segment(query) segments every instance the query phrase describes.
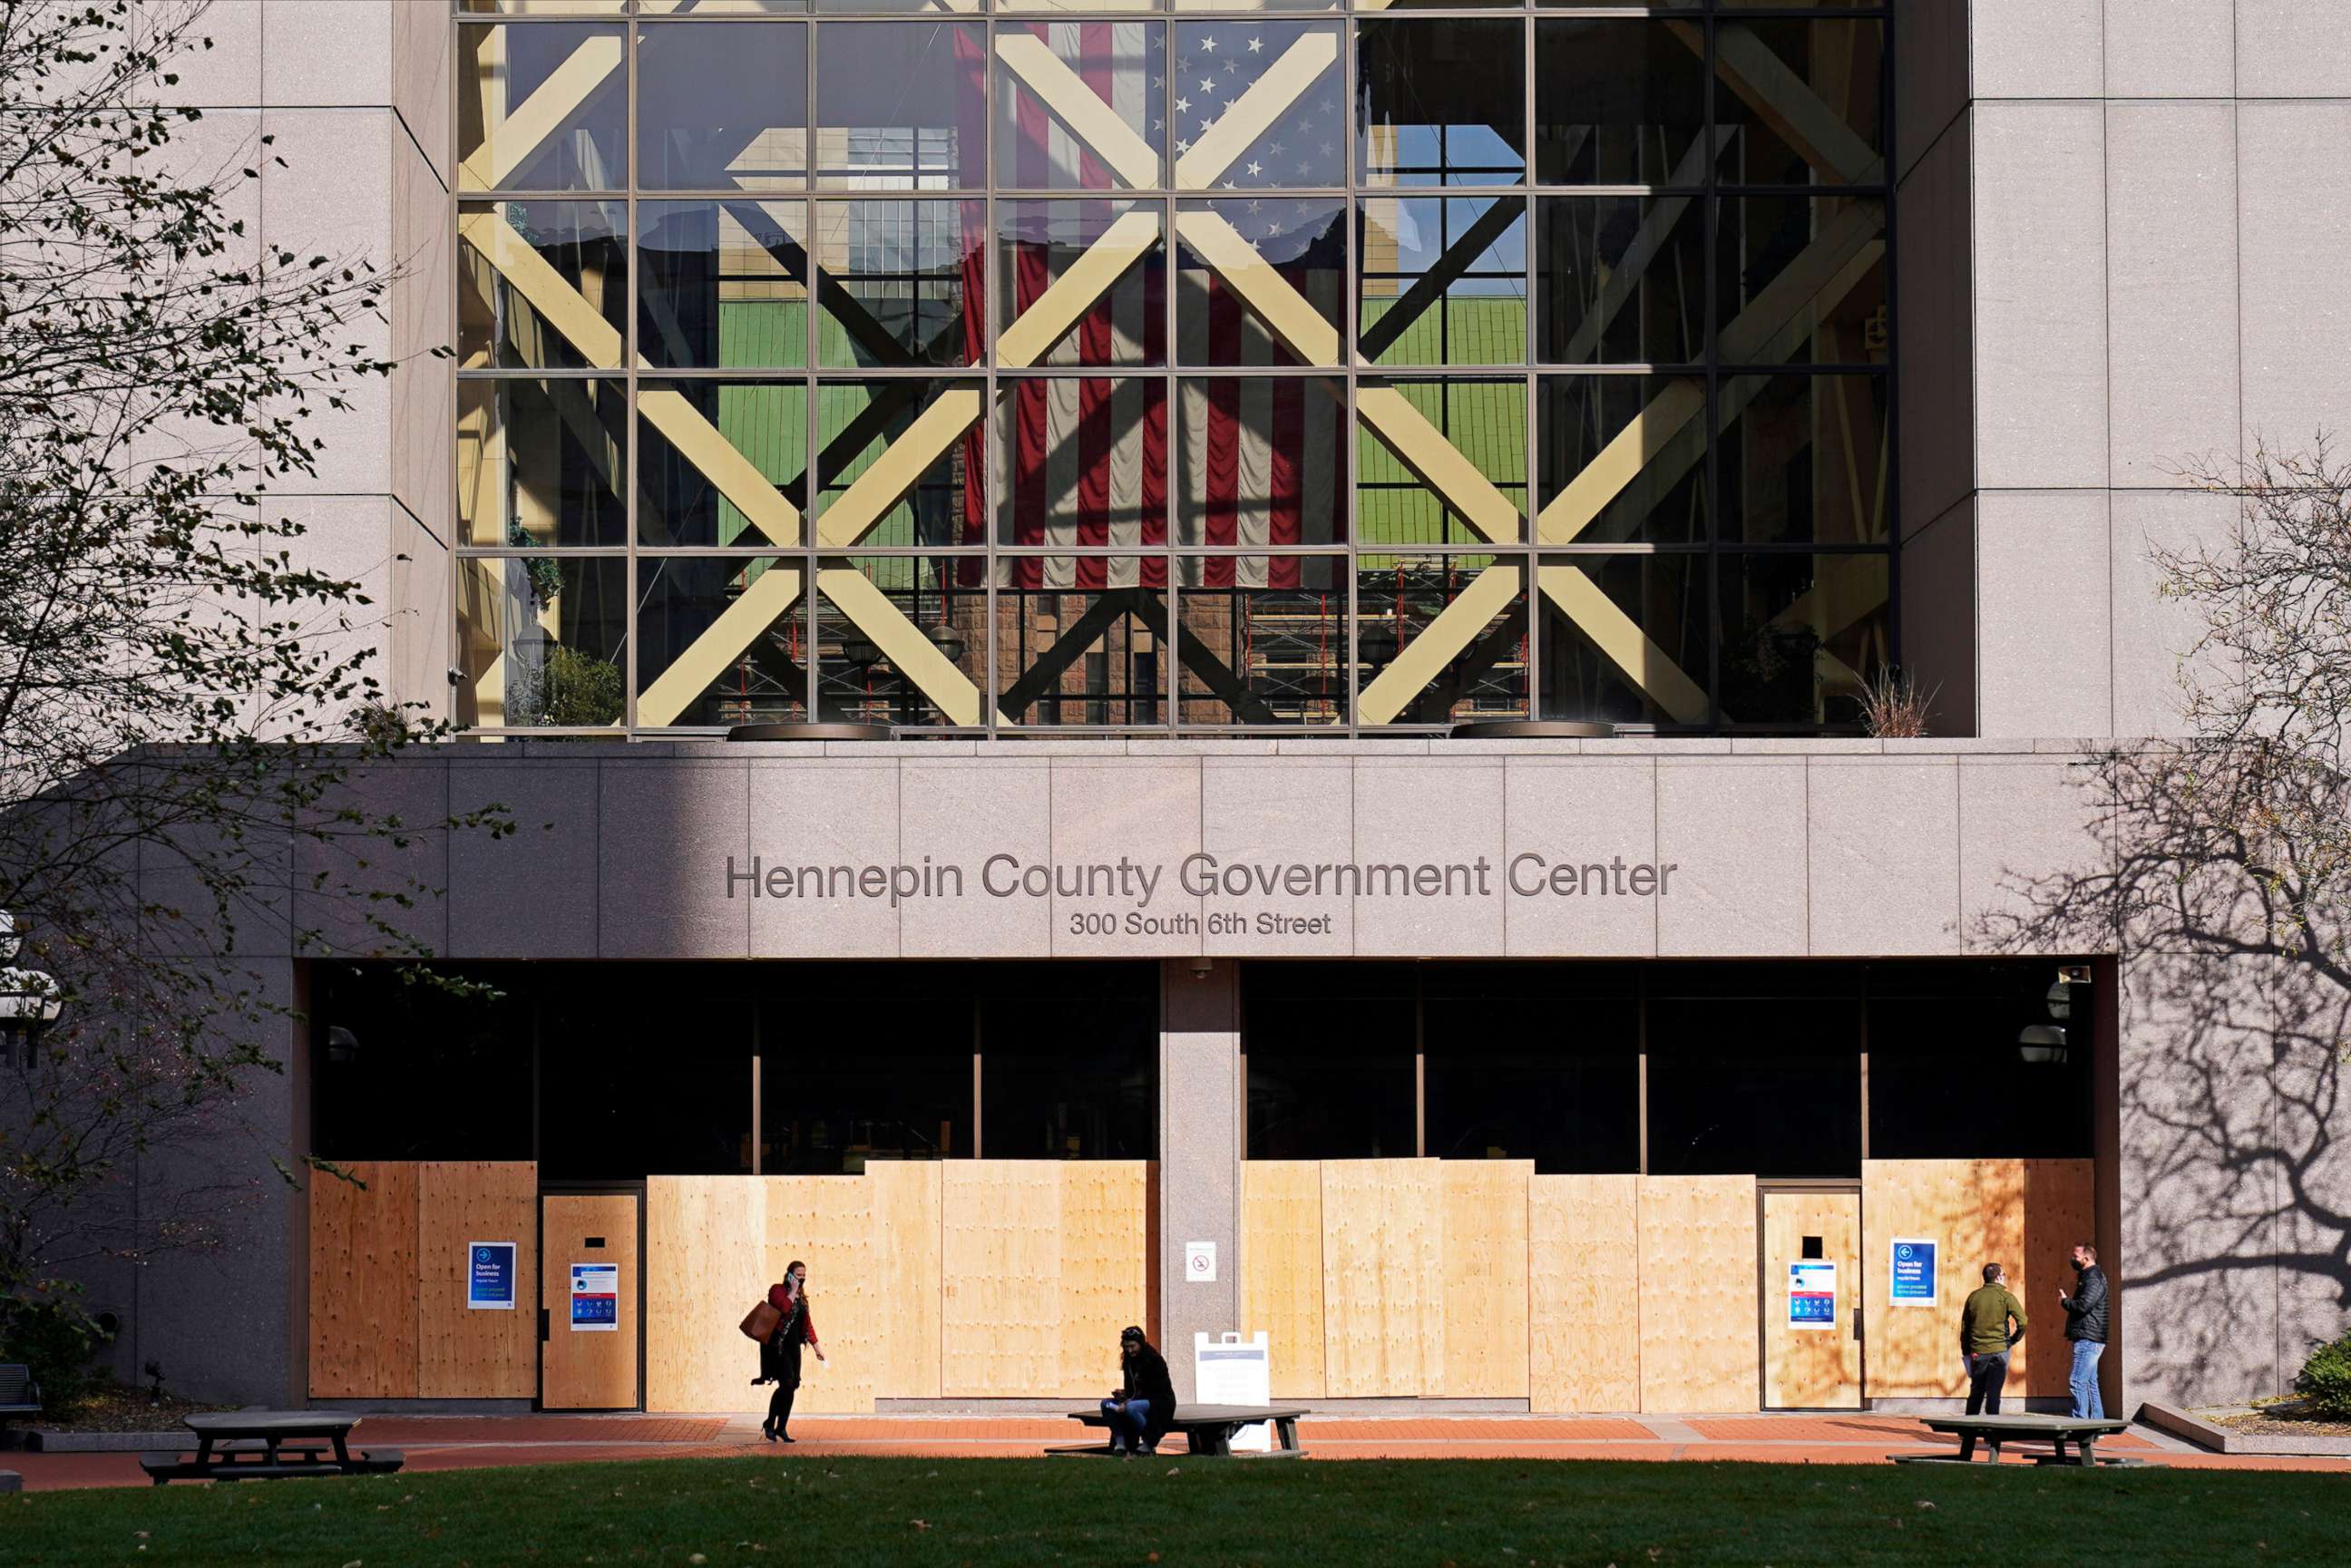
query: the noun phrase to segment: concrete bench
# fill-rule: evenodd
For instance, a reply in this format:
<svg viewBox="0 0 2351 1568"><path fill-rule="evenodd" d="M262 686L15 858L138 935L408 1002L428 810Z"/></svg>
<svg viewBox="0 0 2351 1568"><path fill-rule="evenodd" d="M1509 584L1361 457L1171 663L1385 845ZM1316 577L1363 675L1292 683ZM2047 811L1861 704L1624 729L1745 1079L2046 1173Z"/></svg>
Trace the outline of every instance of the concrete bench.
<svg viewBox="0 0 2351 1568"><path fill-rule="evenodd" d="M2032 1454L2035 1463L2076 1466L2131 1464L2142 1462L2125 1458L2097 1459L2095 1448L2099 1438L2126 1430L2128 1422L2118 1419L2082 1419L2049 1415L2022 1414L1994 1416L1926 1416L1921 1421L1931 1431L1960 1437L1963 1449L1957 1455L1904 1456L1899 1463L1970 1463L1972 1448L1979 1439L1989 1446L1991 1462L1998 1463L2002 1446L2020 1443L2046 1443L2051 1451ZM2067 1443L2074 1444L2077 1451L2068 1455Z"/></svg>
<svg viewBox="0 0 2351 1568"><path fill-rule="evenodd" d="M1297 1407L1178 1405L1167 1427L1168 1433L1183 1433L1193 1456L1232 1458L1231 1439L1241 1428L1262 1422L1271 1422L1276 1435L1276 1447L1266 1455L1246 1454L1240 1457L1293 1458L1304 1456L1297 1437L1297 1420L1306 1412ZM1110 1455L1115 1452L1107 1439L1102 1444L1066 1447L1050 1450L1054 1454L1071 1457ZM1071 1418L1084 1426L1109 1429L1109 1420L1098 1407L1071 1412Z"/></svg>

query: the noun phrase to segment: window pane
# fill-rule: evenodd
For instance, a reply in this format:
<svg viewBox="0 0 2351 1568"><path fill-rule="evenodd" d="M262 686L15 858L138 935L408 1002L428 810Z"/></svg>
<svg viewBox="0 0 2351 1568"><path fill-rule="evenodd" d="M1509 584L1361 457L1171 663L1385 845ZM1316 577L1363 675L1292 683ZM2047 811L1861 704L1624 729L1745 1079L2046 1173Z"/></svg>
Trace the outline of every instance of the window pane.
<svg viewBox="0 0 2351 1568"><path fill-rule="evenodd" d="M625 29L621 26L558 23L459 27L458 186L460 190L619 190L627 186Z"/></svg>
<svg viewBox="0 0 2351 1568"><path fill-rule="evenodd" d="M1360 350L1366 361L1384 365L1473 365L1524 363L1527 352L1526 247L1525 202L1522 198L1370 197L1361 206Z"/></svg>
<svg viewBox="0 0 2351 1568"><path fill-rule="evenodd" d="M471 727L602 727L622 723L625 695L622 668L628 615L625 560L614 558L538 557L467 558L459 568L457 723Z"/></svg>
<svg viewBox="0 0 2351 1568"><path fill-rule="evenodd" d="M645 555L639 559L638 725L652 727L716 727L806 719L805 568L799 559ZM739 601L747 601L759 612L753 625L720 622Z"/></svg>
<svg viewBox="0 0 2351 1568"><path fill-rule="evenodd" d="M817 388L820 538L829 547L943 547L985 544L982 460L984 393L979 382L900 377L883 380L823 382Z"/></svg>
<svg viewBox="0 0 2351 1568"><path fill-rule="evenodd" d="M1629 973L1608 969L1447 965L1427 967L1423 980L1426 1152L1432 1157L1531 1159L1538 1172L1625 1172L1638 1169L1639 1021Z"/></svg>
<svg viewBox="0 0 2351 1568"><path fill-rule="evenodd" d="M1649 1171L1656 1176L1734 1174L1786 1178L1857 1176L1860 1173L1860 1008L1851 997L1754 995L1739 973L1707 970L1680 982L1684 996L1652 996L1647 1009Z"/></svg>
<svg viewBox="0 0 2351 1568"><path fill-rule="evenodd" d="M1704 361L1708 277L1704 203L1694 197L1598 196L1541 199L1538 204L1539 354L1546 362L1575 364L1696 364Z"/></svg>
<svg viewBox="0 0 2351 1568"><path fill-rule="evenodd" d="M1520 23L1503 19L1383 20L1357 23L1360 120L1356 152L1360 180L1374 185L1515 184L1524 180L1524 42Z"/></svg>
<svg viewBox="0 0 2351 1568"><path fill-rule="evenodd" d="M1338 198L1279 199L1249 197L1181 204L1177 222L1182 241L1178 301L1178 349L1184 363L1210 365L1336 364L1344 310L1346 253L1345 204ZM1271 278L1254 269L1259 261L1273 269ZM1246 268L1237 288L1227 275Z"/></svg>
<svg viewBox="0 0 2351 1568"><path fill-rule="evenodd" d="M985 204L979 202L877 200L818 204L817 239L820 274L820 364L826 367L954 366L977 363L984 351L983 287Z"/></svg>
<svg viewBox="0 0 2351 1568"><path fill-rule="evenodd" d="M807 210L801 203L726 201L640 202L638 254L643 269L638 352L647 363L660 367L763 369L803 366L808 360Z"/></svg>
<svg viewBox="0 0 2351 1568"><path fill-rule="evenodd" d="M1246 1156L1252 1159L1333 1159L1412 1156L1416 1150L1413 978L1408 971L1384 965L1317 966L1255 964L1243 966L1243 1047L1248 1100Z"/></svg>
<svg viewBox="0 0 2351 1568"><path fill-rule="evenodd" d="M1377 557L1356 557L1357 643L1365 682L1357 699L1357 723L1437 725L1527 716L1524 571L1516 559L1471 555Z"/></svg>
<svg viewBox="0 0 2351 1568"><path fill-rule="evenodd" d="M1885 181L1881 117L1884 23L1867 18L1725 20L1717 23L1716 55L1723 87L1717 99L1718 127L1728 135L1721 172L1725 181L1761 184L1874 183Z"/></svg>
<svg viewBox="0 0 2351 1568"><path fill-rule="evenodd" d="M1699 553L1552 558L1542 565L1542 708L1544 718L1680 727L1703 726L1711 718L1708 597L1709 560Z"/></svg>
<svg viewBox="0 0 2351 1568"><path fill-rule="evenodd" d="M865 190L935 190L978 187L982 183L985 133L983 32L977 26L928 23L831 24L820 29L817 46L817 179L820 185Z"/></svg>
<svg viewBox="0 0 2351 1568"><path fill-rule="evenodd" d="M1183 23L1176 26L1171 85L1176 119L1176 187L1188 190L1338 185L1343 183L1341 28L1335 24L1235 20ZM1219 136L1210 132L1218 124L1229 127Z"/></svg>
<svg viewBox="0 0 2351 1568"><path fill-rule="evenodd" d="M1696 20L1544 20L1537 24L1537 178L1550 183L1699 186L1708 172L1701 147L1706 118L1704 22Z"/></svg>
<svg viewBox="0 0 2351 1568"><path fill-rule="evenodd" d="M1352 652L1347 633L1347 565L1343 556L1240 556L1179 559L1181 638L1177 649L1178 722L1186 725L1325 725L1343 723L1349 706Z"/></svg>
<svg viewBox="0 0 2351 1568"><path fill-rule="evenodd" d="M1186 379L1179 383L1180 479L1177 494L1177 541L1186 546L1259 548L1332 544L1345 538L1343 447L1339 436L1345 418L1343 383L1318 377Z"/></svg>
<svg viewBox="0 0 2351 1568"><path fill-rule="evenodd" d="M1026 549L1156 547L1165 544L1167 411L1165 382L1155 377L1028 377L1000 390L998 413L998 541Z"/></svg>
<svg viewBox="0 0 2351 1568"><path fill-rule="evenodd" d="M1164 649L1169 630L1165 557L998 557L996 597L998 706L1006 717L1025 726L1148 726L1165 723Z"/></svg>
<svg viewBox="0 0 2351 1568"><path fill-rule="evenodd" d="M763 1172L769 1174L857 1174L877 1160L970 1158L973 1115L973 1004L970 971L941 966L823 965L810 967L789 997L761 1005Z"/></svg>
<svg viewBox="0 0 2351 1568"><path fill-rule="evenodd" d="M981 1026L984 1155L989 1159L1156 1159L1159 979L1155 966L1060 964L1050 967L993 966L982 981Z"/></svg>
<svg viewBox="0 0 2351 1568"><path fill-rule="evenodd" d="M1000 199L997 206L998 319L1005 361L1015 366L1164 364L1165 360L1165 260L1160 206L1135 201ZM1084 300L1069 300L1069 287L1054 288L1073 267L1097 267L1113 256L1119 258L1116 277Z"/></svg>
<svg viewBox="0 0 2351 1568"><path fill-rule="evenodd" d="M644 190L794 189L805 184L808 147L806 92L808 32L799 24L641 23L638 54L638 181Z"/></svg>
<svg viewBox="0 0 2351 1568"><path fill-rule="evenodd" d="M1877 376L1792 375L1726 377L1719 389L1720 470L1725 538L1746 543L1883 544L1891 499L1886 378Z"/></svg>
<svg viewBox="0 0 2351 1568"><path fill-rule="evenodd" d="M1364 544L1421 546L1514 542L1524 538L1526 487L1526 389L1520 381L1367 381L1359 388L1356 491L1356 538ZM1445 455L1448 447L1486 482L1448 480L1444 487L1421 476L1427 472L1449 473L1458 463Z"/></svg>
<svg viewBox="0 0 2351 1568"><path fill-rule="evenodd" d="M1858 698L1865 685L1889 660L1887 621L1888 561L1885 554L1728 554L1719 560L1720 618L1720 698L1724 721L1798 728L1859 724Z"/></svg>
<svg viewBox="0 0 2351 1568"><path fill-rule="evenodd" d="M1163 181L1165 100L1152 83L1166 72L1165 28L1161 24L1138 22L1085 25L1007 22L998 30L996 173L998 185L1027 190L1106 190L1157 187Z"/></svg>
<svg viewBox="0 0 2351 1568"><path fill-rule="evenodd" d="M622 384L617 382L537 378L461 382L458 386L458 509L461 538L469 545L490 548L619 546L626 542L624 513L626 452Z"/></svg>
<svg viewBox="0 0 2351 1568"><path fill-rule="evenodd" d="M495 987L489 994L456 994L442 984L415 977L406 966L313 962L310 970L312 1148L330 1160L527 1160L532 1158L533 1002L509 989L511 971L463 977ZM446 1092L453 1082L467 1086L461 1095Z"/></svg>
<svg viewBox="0 0 2351 1568"><path fill-rule="evenodd" d="M732 1175L750 1170L752 1023L749 1001L716 993L707 979L630 991L584 981L551 989L542 1007L542 1040L555 1069L541 1075L540 1176L556 1181L635 1180L649 1175Z"/></svg>
<svg viewBox="0 0 2351 1568"><path fill-rule="evenodd" d="M1539 416L1542 507L1538 516L1538 537L1544 544L1703 543L1708 536L1705 463L1704 383L1698 376L1590 375L1547 377L1541 382Z"/></svg>
<svg viewBox="0 0 2351 1568"><path fill-rule="evenodd" d="M801 382L729 382L695 380L639 384L639 541L653 546L787 546L800 543L804 533L799 516L806 496L807 393ZM754 483L746 463L765 484Z"/></svg>
<svg viewBox="0 0 2351 1568"><path fill-rule="evenodd" d="M1869 976L1870 1124L1872 1158L2081 1158L2094 1155L2095 1009L2105 1004L2089 984L2064 984L2054 963L1872 965ZM1949 1113L1954 1083L1968 1085L1969 1113L1964 1118Z"/></svg>
<svg viewBox="0 0 2351 1568"><path fill-rule="evenodd" d="M1823 364L1865 363L1882 353L1886 338L1885 213L1881 201L1760 196L1718 202L1717 248L1719 353L1727 363L1776 365L1792 361Z"/></svg>
<svg viewBox="0 0 2351 1568"><path fill-rule="evenodd" d="M987 662L984 562L974 558L868 557L824 559L820 576L817 610L820 706L824 719L892 725L967 726L980 722L979 684Z"/></svg>
<svg viewBox="0 0 2351 1568"><path fill-rule="evenodd" d="M465 369L503 368L567 369L619 368L622 358L628 285L624 204L617 202L514 201L466 205L460 212L459 363ZM542 269L551 270L559 281L544 279Z"/></svg>

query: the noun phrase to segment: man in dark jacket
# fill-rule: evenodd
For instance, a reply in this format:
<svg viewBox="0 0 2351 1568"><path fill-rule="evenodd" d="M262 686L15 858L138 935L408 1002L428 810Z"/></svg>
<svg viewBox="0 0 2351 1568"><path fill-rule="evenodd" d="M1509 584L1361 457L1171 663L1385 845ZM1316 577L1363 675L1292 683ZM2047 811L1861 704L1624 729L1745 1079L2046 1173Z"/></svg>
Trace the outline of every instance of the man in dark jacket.
<svg viewBox="0 0 2351 1568"><path fill-rule="evenodd" d="M1122 1387L1100 1406L1109 1424L1113 1451L1130 1458L1135 1449L1146 1455L1155 1453L1157 1441L1164 1436L1175 1417L1176 1399L1169 1371L1164 1357L1149 1343L1141 1327L1130 1326L1121 1335Z"/></svg>
<svg viewBox="0 0 2351 1568"><path fill-rule="evenodd" d="M2078 1279L2074 1292L2060 1291L2061 1304L2068 1315L2067 1338L2072 1343L2071 1387L2073 1416L2077 1419L2104 1419L2097 1365L2110 1333L2110 1293L2107 1277L2097 1263L2095 1248L2085 1244L2074 1247L2070 1259Z"/></svg>

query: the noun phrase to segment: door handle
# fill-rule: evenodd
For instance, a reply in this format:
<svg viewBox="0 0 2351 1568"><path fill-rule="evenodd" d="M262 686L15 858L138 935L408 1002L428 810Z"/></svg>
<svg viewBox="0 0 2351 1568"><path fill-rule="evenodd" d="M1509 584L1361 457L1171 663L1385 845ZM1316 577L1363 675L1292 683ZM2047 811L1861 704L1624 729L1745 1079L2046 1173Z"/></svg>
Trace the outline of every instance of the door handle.
<svg viewBox="0 0 2351 1568"><path fill-rule="evenodd" d="M1853 1322L1852 1338L1857 1342L1864 1341L1865 1337L1864 1323L1863 1307L1855 1306L1853 1310Z"/></svg>
<svg viewBox="0 0 2351 1568"><path fill-rule="evenodd" d="M550 1336L550 1317L549 1309L543 1306L538 1310L538 1326L539 1343L546 1343Z"/></svg>

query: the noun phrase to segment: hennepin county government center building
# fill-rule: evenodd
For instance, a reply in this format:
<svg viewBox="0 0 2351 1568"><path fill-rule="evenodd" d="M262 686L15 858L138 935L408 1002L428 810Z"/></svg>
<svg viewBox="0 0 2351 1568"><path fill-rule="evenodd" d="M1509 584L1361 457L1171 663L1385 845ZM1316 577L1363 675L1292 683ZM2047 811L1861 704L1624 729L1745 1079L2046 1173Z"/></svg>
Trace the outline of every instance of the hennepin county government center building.
<svg viewBox="0 0 2351 1568"><path fill-rule="evenodd" d="M381 603L383 678L459 728L367 770L368 798L420 823L499 805L517 831L423 831L394 861L434 893L393 914L468 990L414 987L369 941L287 873L291 895L224 954L297 1009L244 1112L264 1147L353 1169L257 1201L229 1247L93 1279L123 1375L159 1356L183 1392L273 1405L762 1410L737 1320L791 1259L807 1260L830 1361L810 1365L801 1410L939 1410L1101 1397L1123 1323L1146 1324L1193 1395L1195 1334L1267 1335L1271 1395L1337 1409L1704 1412L1921 1406L1961 1396L1958 1302L1998 1260L2033 1313L2011 1391L2063 1396L2068 1249L2095 1242L2116 1288L2106 1406L2274 1393L2340 1318L2351 1182L2327 1050L2293 1045L2294 998L2262 968L2036 930L2047 891L2115 852L2085 760L2112 738L2176 734L2192 612L2161 596L2151 549L2228 535L2239 507L2178 476L2189 458L2301 442L2351 417L2341 235L2351 217L2351 20L2334 0L1695 0L1658 5L1335 0L217 0L175 92L205 113L176 135L217 156L275 137L253 211L260 238L402 266L381 348L402 367L333 416L319 475L268 498ZM1934 695L1928 738L1873 738L1859 696L1895 667ZM479 1310L478 1249L514 1246L510 1309Z"/></svg>

